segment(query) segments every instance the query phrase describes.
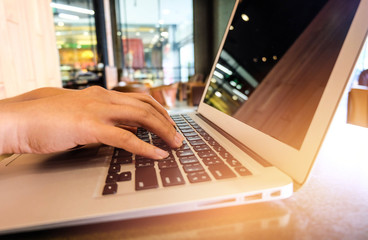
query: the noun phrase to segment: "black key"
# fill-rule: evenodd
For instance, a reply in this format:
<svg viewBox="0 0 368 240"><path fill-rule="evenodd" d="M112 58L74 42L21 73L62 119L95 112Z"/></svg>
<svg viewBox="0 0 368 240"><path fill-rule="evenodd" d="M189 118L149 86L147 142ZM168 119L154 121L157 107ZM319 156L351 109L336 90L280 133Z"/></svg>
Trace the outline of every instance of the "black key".
<svg viewBox="0 0 368 240"><path fill-rule="evenodd" d="M113 156L116 157L131 157L132 155L133 154L123 149L117 148L115 148L115 151Z"/></svg>
<svg viewBox="0 0 368 240"><path fill-rule="evenodd" d="M188 179L191 183L195 183L209 181L211 180L209 176L206 172L195 172L187 174Z"/></svg>
<svg viewBox="0 0 368 240"><path fill-rule="evenodd" d="M193 131L194 132L184 132L183 135L188 138L188 137L197 136L199 135L197 133Z"/></svg>
<svg viewBox="0 0 368 240"><path fill-rule="evenodd" d="M170 168L174 168L178 167L178 166L175 160L162 160L158 162L158 167L161 169Z"/></svg>
<svg viewBox="0 0 368 240"><path fill-rule="evenodd" d="M115 157L117 158L112 158L111 164L129 164L133 162L131 161L133 161L131 157L127 157L123 158Z"/></svg>
<svg viewBox="0 0 368 240"><path fill-rule="evenodd" d="M195 145L197 146L193 146L194 150L197 152L211 150L211 148L207 145Z"/></svg>
<svg viewBox="0 0 368 240"><path fill-rule="evenodd" d="M215 157L210 157L206 158L203 158L202 160L204 164L208 166L213 165L215 165L224 164L223 160L219 159L221 158Z"/></svg>
<svg viewBox="0 0 368 240"><path fill-rule="evenodd" d="M189 125L188 127L182 128L179 129L184 133L193 133L194 132L195 134L195 130L193 130Z"/></svg>
<svg viewBox="0 0 368 240"><path fill-rule="evenodd" d="M175 159L172 153L170 152L168 156L169 157L167 157L164 159L162 160L171 160L169 161L174 160L175 160Z"/></svg>
<svg viewBox="0 0 368 240"><path fill-rule="evenodd" d="M120 167L121 169L120 164L111 164L108 171L110 173L115 173L120 172Z"/></svg>
<svg viewBox="0 0 368 240"><path fill-rule="evenodd" d="M104 182L109 183L115 183L118 179L118 174L114 173L109 173L107 176L106 181Z"/></svg>
<svg viewBox="0 0 368 240"><path fill-rule="evenodd" d="M135 173L135 189L138 190L142 190L156 188L158 187L158 183L155 168L153 167L144 167L142 168L136 168Z"/></svg>
<svg viewBox="0 0 368 240"><path fill-rule="evenodd" d="M206 143L202 140L192 140L194 141L189 141L189 142L192 146L201 145L206 145Z"/></svg>
<svg viewBox="0 0 368 240"><path fill-rule="evenodd" d="M226 160L226 161L230 166L234 167L238 167L242 166L240 162L237 160L233 158L229 159Z"/></svg>
<svg viewBox="0 0 368 240"><path fill-rule="evenodd" d="M180 168L168 168L166 169L161 169L160 172L161 177L163 185L163 186L167 187L168 186L180 185L185 184L185 182L179 169Z"/></svg>
<svg viewBox="0 0 368 240"><path fill-rule="evenodd" d="M219 144L214 140L208 140L208 144L212 146L219 146Z"/></svg>
<svg viewBox="0 0 368 240"><path fill-rule="evenodd" d="M229 158L233 159L233 157L230 153L226 151L221 151L223 152L219 152L220 156L226 159L231 159Z"/></svg>
<svg viewBox="0 0 368 240"><path fill-rule="evenodd" d="M132 179L132 175L131 172L127 171L128 172L123 172L119 174L118 179L118 181L129 181Z"/></svg>
<svg viewBox="0 0 368 240"><path fill-rule="evenodd" d="M154 165L154 160L150 159L138 159L140 160L136 160L135 166L137 167L135 168L153 167Z"/></svg>
<svg viewBox="0 0 368 240"><path fill-rule="evenodd" d="M197 153L200 158L208 158L217 156L217 155L214 151L210 150L206 150L208 151L202 151Z"/></svg>
<svg viewBox="0 0 368 240"><path fill-rule="evenodd" d="M185 150L190 149L190 146L188 144L184 143L182 146L176 149L177 151L181 150Z"/></svg>
<svg viewBox="0 0 368 240"><path fill-rule="evenodd" d="M136 161L139 160L145 160L149 158L139 155L135 155L135 159Z"/></svg>
<svg viewBox="0 0 368 240"><path fill-rule="evenodd" d="M149 143L150 143L150 141L149 137L138 137L143 141Z"/></svg>
<svg viewBox="0 0 368 240"><path fill-rule="evenodd" d="M186 164L196 163L199 162L197 158L193 155L191 156L183 157L179 158L179 160L183 165Z"/></svg>
<svg viewBox="0 0 368 240"><path fill-rule="evenodd" d="M103 190L103 194L102 192L103 195L115 194L117 191L117 184L115 183L110 183L106 184Z"/></svg>
<svg viewBox="0 0 368 240"><path fill-rule="evenodd" d="M186 173L196 172L203 171L204 171L204 170L203 166L199 163L192 163L194 164L189 164L183 165L183 168Z"/></svg>
<svg viewBox="0 0 368 240"><path fill-rule="evenodd" d="M197 135L195 136L186 137L188 141L202 140L201 139L201 137Z"/></svg>
<svg viewBox="0 0 368 240"><path fill-rule="evenodd" d="M246 176L251 175L253 174L247 169L243 166L239 167L236 167L235 169L238 174L242 176Z"/></svg>
<svg viewBox="0 0 368 240"><path fill-rule="evenodd" d="M226 151L222 146L218 145L214 146L213 145L214 150L218 152L222 152Z"/></svg>
<svg viewBox="0 0 368 240"><path fill-rule="evenodd" d="M218 164L216 165L211 165L209 166L209 170L213 176L217 179L224 179L236 177L235 173L231 171L231 169L227 166L224 164Z"/></svg>
<svg viewBox="0 0 368 240"><path fill-rule="evenodd" d="M191 156L195 154L189 149L187 150L180 150L176 151L176 155L180 158L180 157Z"/></svg>

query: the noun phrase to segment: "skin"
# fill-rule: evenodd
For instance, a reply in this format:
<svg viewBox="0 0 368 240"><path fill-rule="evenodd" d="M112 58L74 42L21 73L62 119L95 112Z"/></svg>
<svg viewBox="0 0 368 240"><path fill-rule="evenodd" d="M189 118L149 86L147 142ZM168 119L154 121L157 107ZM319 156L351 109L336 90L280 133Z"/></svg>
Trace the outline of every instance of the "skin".
<svg viewBox="0 0 368 240"><path fill-rule="evenodd" d="M81 145L93 143L101 143L124 149L133 153L154 159L162 159L168 156L167 152L160 149L137 138L131 130L137 127L142 127L158 135L173 148L181 147L183 138L174 128L175 124L164 108L147 94L125 93L107 90L100 87L90 87L83 90L70 90L54 88L41 88L16 97L0 100L0 154L11 153L51 153L66 150Z"/></svg>

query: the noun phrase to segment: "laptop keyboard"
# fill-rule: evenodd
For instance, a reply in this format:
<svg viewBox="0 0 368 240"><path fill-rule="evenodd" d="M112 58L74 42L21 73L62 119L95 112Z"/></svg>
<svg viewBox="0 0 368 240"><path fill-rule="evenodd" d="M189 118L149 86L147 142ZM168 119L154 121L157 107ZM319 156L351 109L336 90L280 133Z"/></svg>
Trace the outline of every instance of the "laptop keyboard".
<svg viewBox="0 0 368 240"><path fill-rule="evenodd" d="M118 183L126 181L134 181L135 191L158 188L160 179L163 187L168 187L187 184L188 183L193 184L212 181L251 175L252 173L237 160L186 114L182 115L175 115L171 117L177 124L177 130L181 132L185 138L181 147L176 149L172 149L161 139L156 135L140 127L137 132L137 137L143 140L169 152L169 156L163 160L154 160L144 157L132 154L122 149L116 148L115 147L106 179L104 189L102 195L108 195L118 193ZM135 166L134 177L131 170L125 170L129 166Z"/></svg>

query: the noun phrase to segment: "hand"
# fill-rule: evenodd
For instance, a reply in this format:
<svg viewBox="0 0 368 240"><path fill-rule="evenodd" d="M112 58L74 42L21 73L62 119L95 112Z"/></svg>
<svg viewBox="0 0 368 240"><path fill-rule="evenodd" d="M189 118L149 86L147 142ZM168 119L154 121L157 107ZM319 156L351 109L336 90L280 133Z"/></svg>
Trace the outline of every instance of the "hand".
<svg viewBox="0 0 368 240"><path fill-rule="evenodd" d="M181 146L183 138L174 128L175 124L164 108L148 95L132 93L122 93L108 90L98 87L91 87L84 90L74 91L57 91L53 94L42 94L42 90L37 95L42 97L24 97L15 101L0 101L0 111L2 116L0 120L0 153L49 153L69 149L79 145L83 145L91 143L101 143L124 149L133 153L155 159L161 159L166 157L168 153L137 138L131 131L118 127L122 125L133 127L142 127L156 134L174 148Z"/></svg>

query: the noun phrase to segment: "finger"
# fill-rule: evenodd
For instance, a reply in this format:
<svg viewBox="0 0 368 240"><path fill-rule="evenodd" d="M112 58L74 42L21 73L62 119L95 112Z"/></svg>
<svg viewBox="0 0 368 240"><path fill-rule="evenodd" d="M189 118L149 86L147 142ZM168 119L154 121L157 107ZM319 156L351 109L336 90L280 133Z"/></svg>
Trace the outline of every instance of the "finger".
<svg viewBox="0 0 368 240"><path fill-rule="evenodd" d="M152 114L157 111L151 106L147 104L140 102L138 107L134 107L129 105L124 106L111 104L107 106L103 106L99 109L102 109L101 116L106 119L106 124L115 125L117 123L137 127L142 127L154 133L164 140L170 147L175 148L180 147L182 144L183 138L176 130L172 125L168 123L166 119L162 115Z"/></svg>
<svg viewBox="0 0 368 240"><path fill-rule="evenodd" d="M131 132L117 127L106 125L101 124L95 128L98 141L104 144L124 149L134 154L140 155L149 158L158 160L166 158L169 154L165 151L139 139Z"/></svg>
<svg viewBox="0 0 368 240"><path fill-rule="evenodd" d="M137 127L130 126L126 125L117 125L117 127L119 127L129 131L135 134L137 133Z"/></svg>
<svg viewBox="0 0 368 240"><path fill-rule="evenodd" d="M165 124L172 124L173 121L167 113L166 110L163 109L166 114L169 117L165 117L160 111L159 113L159 109L162 109L161 105L158 109L149 103L140 100L131 96L128 96L128 94L121 94L117 93L119 94L112 95L110 99L113 104L117 104L126 107L127 105L132 106L137 109L149 109L148 111L155 116L162 122Z"/></svg>
<svg viewBox="0 0 368 240"><path fill-rule="evenodd" d="M134 93L124 93L125 96L128 96L136 99L149 104L151 105L161 114L173 125L175 126L176 125L164 107L160 104L153 98L149 95L148 94ZM117 95L118 99L113 99L116 101L118 101L121 97L122 93L114 91L113 91L116 97Z"/></svg>

